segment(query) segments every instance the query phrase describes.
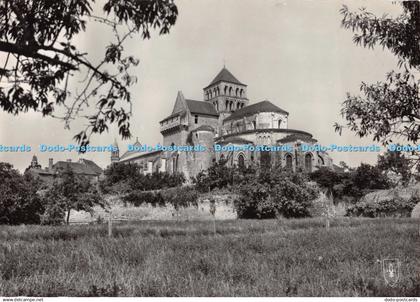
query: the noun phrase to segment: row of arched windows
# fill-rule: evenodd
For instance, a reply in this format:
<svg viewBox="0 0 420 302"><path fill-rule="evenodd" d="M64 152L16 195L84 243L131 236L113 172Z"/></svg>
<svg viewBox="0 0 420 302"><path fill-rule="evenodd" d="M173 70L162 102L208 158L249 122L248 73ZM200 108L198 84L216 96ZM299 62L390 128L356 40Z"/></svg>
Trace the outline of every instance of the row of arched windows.
<svg viewBox="0 0 420 302"><path fill-rule="evenodd" d="M312 154L308 153L307 153L304 158L304 167L305 171L310 172L308 173L312 172ZM286 169L292 171L293 169L293 156L289 153L285 155ZM240 168L244 168L245 166L245 158L244 154L240 153L237 158L237 163ZM267 154L263 154L266 156L261 156L261 164L265 164L263 162L269 164L271 155L270 155L268 151ZM220 158L220 160L224 160L225 156L222 154ZM253 160L253 153L251 156L251 160Z"/></svg>
<svg viewBox="0 0 420 302"><path fill-rule="evenodd" d="M245 105L245 103L240 102L236 102L236 105L235 102L232 100L226 100L225 103L225 110L228 111L234 111L243 108ZM219 104L216 100L214 103L213 101L214 108L217 110L215 111L219 111Z"/></svg>
<svg viewBox="0 0 420 302"><path fill-rule="evenodd" d="M245 97L244 90L243 88L235 88L231 86L224 86L223 91L223 95L228 96ZM205 92L206 98L206 99L210 99L217 96L221 95L221 92L219 87L216 87L209 89Z"/></svg>
<svg viewBox="0 0 420 302"><path fill-rule="evenodd" d="M237 102L235 107L234 101L230 100L226 100L225 103L225 109L231 111L232 111L243 108L245 104L240 102Z"/></svg>
<svg viewBox="0 0 420 302"><path fill-rule="evenodd" d="M312 155L309 153L308 152L305 156L304 161L304 165L305 171L310 172L312 172ZM286 165L286 169L291 170L293 170L293 158L291 154L286 154L285 159Z"/></svg>

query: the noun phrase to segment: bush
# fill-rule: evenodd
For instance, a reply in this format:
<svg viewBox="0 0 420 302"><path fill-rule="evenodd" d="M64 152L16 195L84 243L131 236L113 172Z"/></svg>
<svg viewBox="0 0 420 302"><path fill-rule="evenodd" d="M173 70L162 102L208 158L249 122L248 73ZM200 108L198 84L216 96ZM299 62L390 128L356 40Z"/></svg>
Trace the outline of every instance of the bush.
<svg viewBox="0 0 420 302"><path fill-rule="evenodd" d="M198 194L194 188L190 187L176 187L156 192L134 191L128 194L122 198L125 203L129 203L137 207L141 206L143 204L150 204L153 206L162 206L170 204L174 206L175 209L191 206L197 206Z"/></svg>
<svg viewBox="0 0 420 302"><path fill-rule="evenodd" d="M260 174L258 178L241 186L240 197L235 202L235 207L239 218L256 218L261 219L274 218L279 216L283 216L287 218L294 217L298 218L310 216L309 209L312 200L318 196L318 191L312 186L308 182L304 175L300 173L292 173L279 170L274 170L269 173Z"/></svg>
<svg viewBox="0 0 420 302"><path fill-rule="evenodd" d="M115 193L122 194L136 190L148 191L151 190L156 190L174 187L182 185L186 180L184 175L181 173L175 173L171 174L166 172L157 172L150 174L144 175L137 164L128 164L118 163L112 165L104 171L105 179L100 182L101 190L105 193Z"/></svg>
<svg viewBox="0 0 420 302"><path fill-rule="evenodd" d="M180 187L172 188L162 191L162 195L165 203L173 205L175 209L183 208L190 206L197 206L198 197L198 193L193 187L189 187L185 186L186 187Z"/></svg>
<svg viewBox="0 0 420 302"><path fill-rule="evenodd" d="M372 201L368 202L362 201L355 204L349 207L346 212L346 216L358 216L375 218L376 217L410 217L410 214L415 205L420 202L420 201L417 197L413 197L407 200L401 198L397 198L390 200L383 200L376 202Z"/></svg>
<svg viewBox="0 0 420 302"><path fill-rule="evenodd" d="M165 203L161 193L159 192L151 192L137 191L133 191L122 198L125 203L129 203L137 207L141 206L143 204L150 204L153 206L161 206L165 205Z"/></svg>
<svg viewBox="0 0 420 302"><path fill-rule="evenodd" d="M37 193L40 183L29 174L21 175L18 170L13 169L13 166L7 163L0 162L0 224L40 224L40 217L44 211L44 207Z"/></svg>
<svg viewBox="0 0 420 302"><path fill-rule="evenodd" d="M351 201L356 202L364 195L375 190L390 188L391 183L387 176L377 167L362 163L361 165L354 170L347 172L336 172L329 168L323 167L315 171L310 174L310 179L316 182L321 188L326 189L328 194L332 194L336 202L337 199L342 199L353 200Z"/></svg>
<svg viewBox="0 0 420 302"><path fill-rule="evenodd" d="M220 161L214 163L211 167L204 171L201 171L193 180L194 185L195 183L196 189L200 192L205 193L217 189L232 188L232 187L236 188L243 183L249 182L256 175L256 171L253 167L241 168L235 167L230 167L226 165L227 161Z"/></svg>

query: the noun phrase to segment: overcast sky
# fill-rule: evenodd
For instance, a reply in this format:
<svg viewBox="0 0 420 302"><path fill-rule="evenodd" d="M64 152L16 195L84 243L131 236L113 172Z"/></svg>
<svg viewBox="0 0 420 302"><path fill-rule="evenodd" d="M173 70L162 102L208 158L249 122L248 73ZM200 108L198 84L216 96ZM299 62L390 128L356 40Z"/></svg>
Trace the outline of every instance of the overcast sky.
<svg viewBox="0 0 420 302"><path fill-rule="evenodd" d="M248 95L251 104L266 99L289 112L289 127L310 132L322 144L342 144L365 145L373 142L368 139L359 139L352 133L347 131L340 136L334 132L333 123L340 120L339 110L347 92L358 93L361 81L370 83L383 80L386 73L396 67L396 58L387 50L378 49L370 50L355 46L352 41L352 33L340 27L341 17L339 10L344 3L354 10L364 6L369 10L378 14L388 13L394 15L401 11L400 6L384 1L320 1L184 0L177 1L179 16L176 24L169 35L163 36L153 35L151 40L144 41L138 36L128 42L125 49L140 59L140 65L134 70L139 79L138 84L132 88L133 110L132 124L133 141L138 137L141 143L152 144L162 141L158 122L170 114L178 91L181 90L186 98L203 100L202 88L207 86L225 64L228 69L242 82L248 85ZM62 122L49 118L43 118L33 113L27 113L17 117L0 112L0 145L31 145L36 151L28 153L0 153L0 160L9 162L22 171L28 166L33 154L37 155L42 166L47 166L49 156L55 161L70 158L76 161L79 155L74 153L40 153L37 149L39 144L63 144L74 143L72 138L82 124L75 122L70 130L64 130ZM109 40L111 35L99 30L99 26L90 26L78 44L90 54L103 53L103 47ZM377 153L330 153L336 163L342 160L353 166L362 162L375 163ZM114 126L109 133L92 138L91 145L105 145L113 142L116 136L123 153L129 141L121 141ZM83 156L94 161L105 168L111 160L108 153L91 153Z"/></svg>

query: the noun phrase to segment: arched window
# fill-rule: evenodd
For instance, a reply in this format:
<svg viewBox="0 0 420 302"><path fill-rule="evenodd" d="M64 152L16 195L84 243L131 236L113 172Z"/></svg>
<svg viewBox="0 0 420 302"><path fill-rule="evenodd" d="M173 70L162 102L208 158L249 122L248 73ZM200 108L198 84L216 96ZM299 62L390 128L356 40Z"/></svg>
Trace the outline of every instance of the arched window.
<svg viewBox="0 0 420 302"><path fill-rule="evenodd" d="M233 95L232 94L232 87L229 87L229 96Z"/></svg>
<svg viewBox="0 0 420 302"><path fill-rule="evenodd" d="M244 96L243 95L243 89L240 89L240 97Z"/></svg>
<svg viewBox="0 0 420 302"><path fill-rule="evenodd" d="M236 88L235 95L238 96L239 90L239 88Z"/></svg>
<svg viewBox="0 0 420 302"><path fill-rule="evenodd" d="M228 110L229 105L229 101L227 99L226 101L226 110Z"/></svg>
<svg viewBox="0 0 420 302"><path fill-rule="evenodd" d="M238 166L240 169L244 169L245 167L245 160L243 155L241 153L238 157Z"/></svg>
<svg viewBox="0 0 420 302"><path fill-rule="evenodd" d="M228 87L226 85L224 88L224 95L227 95L227 91Z"/></svg>
<svg viewBox="0 0 420 302"><path fill-rule="evenodd" d="M241 108L240 107L240 103L238 101L237 105L237 109Z"/></svg>
<svg viewBox="0 0 420 302"><path fill-rule="evenodd" d="M288 170L292 170L293 168L293 159L291 154L286 154L285 158L286 160L286 169Z"/></svg>
<svg viewBox="0 0 420 302"><path fill-rule="evenodd" d="M271 165L271 152L269 151L261 151L260 154L260 164L261 168L265 169L269 169Z"/></svg>
<svg viewBox="0 0 420 302"><path fill-rule="evenodd" d="M282 120L280 118L278 121L278 128L282 128L281 127Z"/></svg>
<svg viewBox="0 0 420 302"><path fill-rule="evenodd" d="M305 170L310 173L311 171L312 173L312 157L310 153L307 153L305 156Z"/></svg>
<svg viewBox="0 0 420 302"><path fill-rule="evenodd" d="M325 165L325 164L324 160L322 156L319 156L319 162L321 165Z"/></svg>

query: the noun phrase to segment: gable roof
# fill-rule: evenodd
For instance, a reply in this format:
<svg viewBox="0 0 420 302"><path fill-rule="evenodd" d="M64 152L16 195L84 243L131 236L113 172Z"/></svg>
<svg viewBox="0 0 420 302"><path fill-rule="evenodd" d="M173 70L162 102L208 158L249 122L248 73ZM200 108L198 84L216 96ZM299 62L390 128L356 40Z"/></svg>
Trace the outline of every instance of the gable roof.
<svg viewBox="0 0 420 302"><path fill-rule="evenodd" d="M94 168L91 165L77 162L58 161L58 162L53 165L53 168L57 170L65 170L68 166L75 174L94 175L99 175L103 172L101 168L101 172L98 171Z"/></svg>
<svg viewBox="0 0 420 302"><path fill-rule="evenodd" d="M96 164L96 163L91 160L85 159L81 159L82 162L90 167L92 170L98 174L102 174L103 170L103 169Z"/></svg>
<svg viewBox="0 0 420 302"><path fill-rule="evenodd" d="M186 99L185 101L190 112L192 113L208 115L215 116L219 116L212 103L207 102L203 101L199 101Z"/></svg>
<svg viewBox="0 0 420 302"><path fill-rule="evenodd" d="M261 112L276 112L286 114L288 114L288 112L284 110L273 104L267 100L260 102L242 108L234 112L228 117L223 122L231 120L238 119L239 119L243 117Z"/></svg>
<svg viewBox="0 0 420 302"><path fill-rule="evenodd" d="M130 151L127 150L120 158L120 160L124 159L131 155L132 154L137 153L139 152L134 149ZM134 147L138 147L139 148L142 146L139 141L137 136L136 139L136 140L134 144L133 145Z"/></svg>
<svg viewBox="0 0 420 302"><path fill-rule="evenodd" d="M227 82L244 86L246 86L246 85L242 83L225 67L223 67L223 68L217 75L213 80L206 88L220 82Z"/></svg>

